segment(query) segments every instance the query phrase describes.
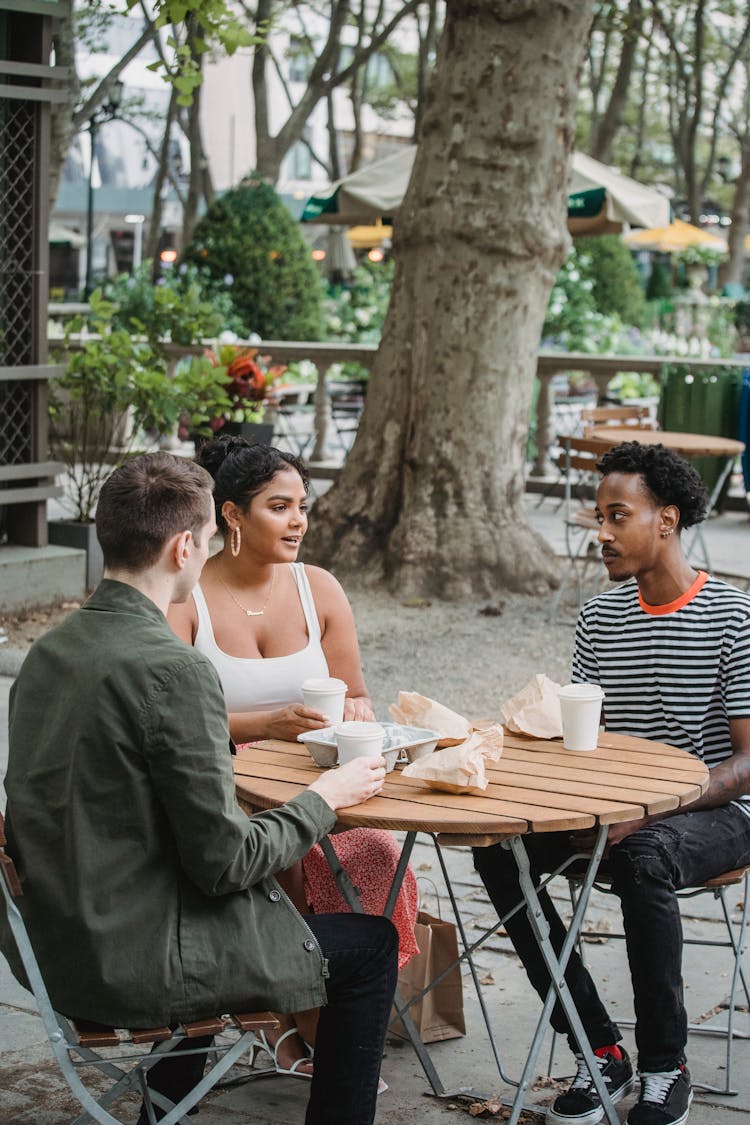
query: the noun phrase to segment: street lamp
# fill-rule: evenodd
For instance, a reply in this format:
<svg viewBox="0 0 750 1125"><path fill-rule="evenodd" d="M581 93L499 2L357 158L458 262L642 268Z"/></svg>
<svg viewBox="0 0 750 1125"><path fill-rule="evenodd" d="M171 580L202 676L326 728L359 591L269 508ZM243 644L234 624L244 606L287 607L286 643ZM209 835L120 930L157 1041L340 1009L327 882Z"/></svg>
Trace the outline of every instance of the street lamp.
<svg viewBox="0 0 750 1125"><path fill-rule="evenodd" d="M107 99L99 109L94 112L89 120L90 148L90 159L88 183L87 218L87 242L84 299L88 300L93 289L92 278L94 200L93 174L96 151L96 134L100 125L115 118L121 104L124 83L119 79L112 82L108 94Z"/></svg>

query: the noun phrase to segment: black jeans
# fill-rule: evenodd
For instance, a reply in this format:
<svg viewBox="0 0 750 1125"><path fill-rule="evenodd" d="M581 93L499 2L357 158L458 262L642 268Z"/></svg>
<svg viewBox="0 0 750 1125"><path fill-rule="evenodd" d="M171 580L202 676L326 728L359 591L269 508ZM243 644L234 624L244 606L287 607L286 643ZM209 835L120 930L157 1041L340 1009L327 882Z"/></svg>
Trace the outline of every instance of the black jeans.
<svg viewBox="0 0 750 1125"><path fill-rule="evenodd" d="M732 804L717 809L682 813L641 829L612 848L606 866L611 875L613 889L620 898L634 997L636 1020L635 1035L641 1071L667 1071L685 1060L687 1019L683 1001L682 962L682 928L676 890L692 887L729 870L750 863L750 818ZM590 976L574 950L564 976L592 1048L610 1045L622 1039L616 1024L609 1018ZM521 897L516 865L511 853L499 845L474 850L475 864L499 916L512 909ZM505 927L535 989L543 998L548 993L549 977L525 911L520 910ZM535 885L577 848L567 832L529 836L524 840ZM539 896L555 951L560 952L566 931L545 889ZM550 1019L555 1030L566 1035L573 1050L577 1046L558 1002Z"/></svg>
<svg viewBox="0 0 750 1125"><path fill-rule="evenodd" d="M377 1087L384 1044L397 977L398 935L391 922L383 917L353 914L306 915L306 922L315 935L328 962L329 977L326 982L328 1004L321 1009L315 1050L313 1075L305 1125L371 1125L375 1115ZM148 1085L177 1103L201 1078L205 1063L205 1055L166 1058L149 1070ZM210 1038L185 1043L186 1048L210 1045ZM147 1119L143 1111L138 1125L144 1125ZM164 1115L156 1110L157 1119Z"/></svg>

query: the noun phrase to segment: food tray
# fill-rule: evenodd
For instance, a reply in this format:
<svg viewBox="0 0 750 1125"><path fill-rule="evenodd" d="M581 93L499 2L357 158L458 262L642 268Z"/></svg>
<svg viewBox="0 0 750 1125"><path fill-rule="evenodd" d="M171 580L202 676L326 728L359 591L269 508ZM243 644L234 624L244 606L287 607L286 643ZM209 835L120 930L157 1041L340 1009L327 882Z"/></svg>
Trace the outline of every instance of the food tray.
<svg viewBox="0 0 750 1125"><path fill-rule="evenodd" d="M383 754L388 770L393 769L397 761L403 753L410 762L434 751L439 737L438 732L429 729L412 727L390 722L380 723L385 732L383 747ZM337 749L333 726L318 730L300 734L297 740L305 744L311 755L318 765L329 767L337 764Z"/></svg>

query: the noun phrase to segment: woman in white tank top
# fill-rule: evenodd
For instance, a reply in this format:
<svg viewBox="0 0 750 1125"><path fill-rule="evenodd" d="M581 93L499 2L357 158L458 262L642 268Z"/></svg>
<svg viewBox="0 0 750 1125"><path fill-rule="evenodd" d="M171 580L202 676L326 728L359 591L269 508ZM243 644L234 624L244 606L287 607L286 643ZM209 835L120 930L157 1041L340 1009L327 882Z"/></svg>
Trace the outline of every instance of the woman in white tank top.
<svg viewBox="0 0 750 1125"><path fill-rule="evenodd" d="M202 451L200 461L214 475L217 522L224 537L224 548L208 560L195 594L184 606L173 606L168 619L177 634L207 655L217 669L226 695L232 738L238 743L265 738L295 739L300 733L327 726L326 716L302 703L301 683L308 677L332 675L348 684L345 714L346 719L374 719L362 672L352 609L339 583L329 572L295 562L307 525L307 479L303 465L296 458L267 446L251 446L239 439L210 442Z"/></svg>
<svg viewBox="0 0 750 1125"><path fill-rule="evenodd" d="M301 683L308 677L332 675L348 684L345 719L368 720L375 718L363 676L353 614L339 582L327 571L295 561L307 526L307 474L300 460L285 452L232 438L213 441L204 446L197 460L213 475L217 524L224 538L223 548L209 559L191 599L169 609L169 621L177 635L206 654L218 671L227 701L230 731L236 744L268 738L295 740L299 733L328 726L326 716L302 703ZM381 912L401 850L390 833L359 829L334 836L332 842L342 863L361 892L366 911ZM346 909L318 846L292 869L278 878L300 911L327 912ZM400 967L417 951L413 930L417 909L416 879L409 868L392 918L400 934ZM304 1077L310 1076L310 1062L289 1018L281 1017L285 1032L272 1053L277 1069ZM298 1023L308 1041L314 1036L309 1024Z"/></svg>

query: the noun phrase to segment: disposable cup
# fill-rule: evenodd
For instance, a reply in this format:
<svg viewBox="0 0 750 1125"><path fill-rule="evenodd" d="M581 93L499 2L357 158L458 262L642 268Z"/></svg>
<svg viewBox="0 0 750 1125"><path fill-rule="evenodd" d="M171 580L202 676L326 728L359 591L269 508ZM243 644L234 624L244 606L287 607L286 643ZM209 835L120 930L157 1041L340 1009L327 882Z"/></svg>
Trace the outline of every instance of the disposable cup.
<svg viewBox="0 0 750 1125"><path fill-rule="evenodd" d="M344 681L331 677L323 678L309 678L303 681L302 687L303 701L306 706L317 710L323 713L332 725L343 721L347 685Z"/></svg>
<svg viewBox="0 0 750 1125"><path fill-rule="evenodd" d="M373 722L349 721L340 723L334 727L334 736L336 740L338 751L338 760L340 765L359 757L370 756L378 756L382 754L385 732L382 726Z"/></svg>
<svg viewBox="0 0 750 1125"><path fill-rule="evenodd" d="M597 749L598 736L604 692L598 685L585 683L565 685L559 691L563 733L563 744L566 749L577 751L593 751Z"/></svg>

